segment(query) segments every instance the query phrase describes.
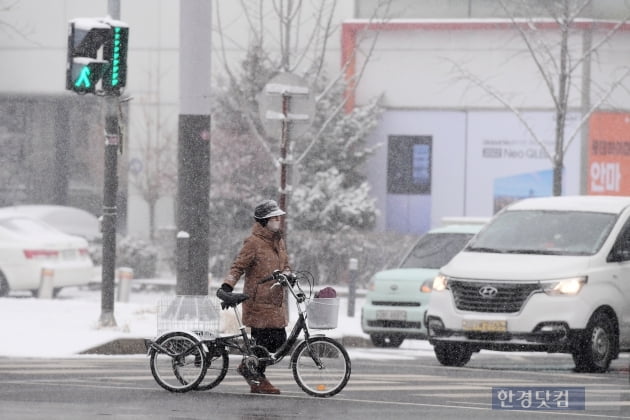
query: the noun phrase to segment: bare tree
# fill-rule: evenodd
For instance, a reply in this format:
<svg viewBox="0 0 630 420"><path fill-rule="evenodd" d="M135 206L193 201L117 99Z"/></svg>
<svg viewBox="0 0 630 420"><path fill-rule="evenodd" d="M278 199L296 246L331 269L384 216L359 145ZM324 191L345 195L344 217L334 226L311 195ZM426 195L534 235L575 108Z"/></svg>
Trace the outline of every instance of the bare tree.
<svg viewBox="0 0 630 420"><path fill-rule="evenodd" d="M27 31L23 26L21 27L4 19L0 19L0 30L9 36L13 36L14 35L29 41L29 42L33 42L28 37L31 31ZM12 9L19 4L19 0L0 0L0 17L2 13L8 12Z"/></svg>
<svg viewBox="0 0 630 420"><path fill-rule="evenodd" d="M571 92L581 92L579 81L589 73L582 74L583 66L589 66L599 49L609 41L630 18L630 14L613 25L599 25L595 22L580 18L589 9L594 0L566 0L542 1L538 3L542 9L534 9L531 2L524 0L513 1L497 0L521 37L554 106L555 120L554 146L552 151L534 130L514 103L480 76L473 74L459 63L452 63L465 79L470 80L514 113L550 161L553 168L553 195L562 195L562 171L566 152L595 111L608 101L611 95L627 78L630 73L628 66L610 85L600 87L593 102L588 104L573 132L566 136L565 132ZM571 44L572 35L583 31L586 35L585 48L579 48ZM590 98L590 79L581 82L589 91L584 93ZM596 35L600 35L598 41L591 38ZM541 12L547 19L540 18Z"/></svg>
<svg viewBox="0 0 630 420"><path fill-rule="evenodd" d="M259 0L240 0L243 13L248 23L252 41L250 46L241 46L244 50L264 52L269 51L269 44L273 44L280 52L277 58L267 55L261 59L268 63L272 71L267 75L267 81L276 73L283 72L294 73L302 76L310 83L324 78L326 53L331 37L337 33L338 27L332 24L338 1L330 0L313 3L313 15L305 16L306 7L303 7L303 0L272 0L274 16L278 23L277 33L268 33L267 23L269 16L265 14L263 3L270 4ZM249 132L265 151L270 161L275 167L279 167L277 151L271 146L272 140L266 137L256 109L243 102L253 99L236 95L232 99L234 108L242 109L244 122L250 128ZM342 100L322 123L317 126L317 132L309 134L309 141L295 160L296 164L302 162L315 144L320 141L326 129L334 118L344 112L345 100ZM217 29L221 46L221 54L225 73L230 83L235 84L239 82L239 78L226 56L226 43L230 41L224 35L221 16L220 2L216 2ZM341 84L345 83L344 76L345 67L350 63L343 63L339 73L327 79L328 83L317 93L316 104L328 100L327 96ZM391 0L380 0L374 10L373 18L382 18L387 15ZM375 36L368 50L363 52L366 56L363 68L357 73L356 78L360 78L378 39ZM302 41L306 26L312 28L311 32L306 34L306 41ZM248 87L242 87L242 92L252 92ZM353 87L359 84L356 80ZM263 90L261 85L258 91Z"/></svg>
<svg viewBox="0 0 630 420"><path fill-rule="evenodd" d="M176 187L177 166L175 145L176 141L174 134L165 130L163 121L157 116L151 115L149 105L142 107L144 120L143 131L137 136L143 140L134 142L136 151L134 164L139 166L130 168L130 183L137 191L149 207L149 230L151 242L155 239L156 224L155 220L156 206L159 199L166 196L171 196L175 193Z"/></svg>

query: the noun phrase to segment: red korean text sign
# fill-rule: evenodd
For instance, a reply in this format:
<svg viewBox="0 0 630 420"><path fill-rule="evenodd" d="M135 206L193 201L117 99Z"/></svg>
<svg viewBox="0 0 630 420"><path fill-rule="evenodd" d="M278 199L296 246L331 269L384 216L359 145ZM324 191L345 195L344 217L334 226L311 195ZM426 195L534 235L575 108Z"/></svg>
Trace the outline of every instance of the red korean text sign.
<svg viewBox="0 0 630 420"><path fill-rule="evenodd" d="M589 195L630 195L630 114L624 113L601 112L591 115L589 127L587 191Z"/></svg>

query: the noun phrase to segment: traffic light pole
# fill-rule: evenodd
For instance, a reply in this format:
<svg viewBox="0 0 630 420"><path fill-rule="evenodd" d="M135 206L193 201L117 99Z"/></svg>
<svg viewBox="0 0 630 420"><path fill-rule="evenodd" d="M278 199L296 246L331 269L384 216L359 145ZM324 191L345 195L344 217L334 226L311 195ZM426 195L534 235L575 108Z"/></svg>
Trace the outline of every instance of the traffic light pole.
<svg viewBox="0 0 630 420"><path fill-rule="evenodd" d="M69 21L68 34L68 45L66 69L66 89L82 94L97 94L105 96L106 106L105 133L103 205L101 229L103 237L101 291L101 313L99 324L103 327L116 326L114 315L114 286L116 259L116 237L118 182L117 162L121 141L119 118L120 95L126 84L129 26L120 20L120 0L108 0L108 16L104 18L76 18ZM97 82L101 84L100 89L97 88Z"/></svg>
<svg viewBox="0 0 630 420"><path fill-rule="evenodd" d="M106 96L105 146L104 159L104 179L102 225L103 244L102 255L101 313L99 324L103 327L116 326L116 321L114 315L114 288L116 257L116 244L117 202L118 184L117 161L120 142L120 127L118 118L119 96ZM119 0L108 0L108 14L115 19L120 19L120 5Z"/></svg>
<svg viewBox="0 0 630 420"><path fill-rule="evenodd" d="M118 185L117 163L120 141L120 133L118 117L118 97L106 97L107 109L105 132L104 179L102 223L103 242L102 260L101 314L99 322L101 327L116 326L114 314L114 289L116 254L117 193Z"/></svg>

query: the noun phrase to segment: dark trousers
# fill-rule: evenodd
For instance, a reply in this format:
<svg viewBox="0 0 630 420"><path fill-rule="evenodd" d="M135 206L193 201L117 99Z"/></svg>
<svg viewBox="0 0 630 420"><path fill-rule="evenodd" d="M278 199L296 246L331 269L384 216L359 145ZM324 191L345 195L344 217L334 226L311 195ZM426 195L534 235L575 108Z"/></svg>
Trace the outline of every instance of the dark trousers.
<svg viewBox="0 0 630 420"><path fill-rule="evenodd" d="M287 339L286 329L282 328L251 328L251 335L255 340L257 345L263 346L271 353L275 353ZM264 372L267 366L262 363L259 367L260 374L264 376Z"/></svg>

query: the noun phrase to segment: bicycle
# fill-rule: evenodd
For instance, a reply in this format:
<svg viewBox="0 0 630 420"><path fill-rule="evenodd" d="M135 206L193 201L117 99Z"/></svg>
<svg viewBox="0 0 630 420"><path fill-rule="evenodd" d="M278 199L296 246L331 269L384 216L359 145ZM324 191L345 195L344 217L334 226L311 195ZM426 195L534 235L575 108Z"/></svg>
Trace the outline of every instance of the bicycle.
<svg viewBox="0 0 630 420"><path fill-rule="evenodd" d="M147 348L153 377L162 388L172 392L187 392L191 390L205 391L213 388L220 384L227 374L229 366L229 350L241 355L245 372L255 379L257 375L257 368L262 362L267 366L278 364L285 357L290 355L289 367L298 386L307 394L317 397L329 397L335 395L344 389L349 380L351 372L351 363L347 352L341 343L322 334L311 335L308 324L309 309L307 303L311 298L314 281L309 273L284 274L276 270L271 276L258 282L275 281L278 286L285 287L292 296L297 308L298 318L288 338L275 353L271 353L248 335L237 308L248 296L241 293L229 293L219 289L216 294L221 301L221 308L225 310L232 308L238 322L240 332L238 334L214 337L209 339L201 338L195 333L184 331L173 331L163 334L154 341L147 340ZM308 298L300 283L306 279L310 287ZM305 337L298 344L298 338L302 332Z"/></svg>

